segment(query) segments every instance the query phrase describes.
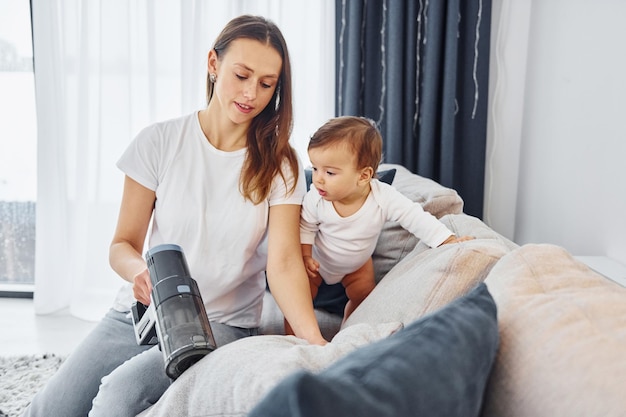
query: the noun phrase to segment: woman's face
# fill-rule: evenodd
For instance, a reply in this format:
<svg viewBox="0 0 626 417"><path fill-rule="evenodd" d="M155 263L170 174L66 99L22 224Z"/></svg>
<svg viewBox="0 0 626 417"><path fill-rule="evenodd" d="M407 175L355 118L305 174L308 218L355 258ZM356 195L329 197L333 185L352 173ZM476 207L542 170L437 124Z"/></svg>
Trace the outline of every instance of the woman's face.
<svg viewBox="0 0 626 417"><path fill-rule="evenodd" d="M282 59L279 53L272 47L255 40L245 38L241 38L231 42L219 61L213 49L209 54L209 71L217 75L213 99L217 99L222 109L234 124L249 124L269 103L277 87L282 67Z"/></svg>

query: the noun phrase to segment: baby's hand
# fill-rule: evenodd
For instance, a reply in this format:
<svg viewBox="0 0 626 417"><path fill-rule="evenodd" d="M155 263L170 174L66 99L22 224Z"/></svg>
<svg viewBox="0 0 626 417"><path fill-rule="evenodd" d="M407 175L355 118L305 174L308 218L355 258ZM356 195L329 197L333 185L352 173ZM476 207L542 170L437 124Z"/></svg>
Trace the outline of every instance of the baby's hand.
<svg viewBox="0 0 626 417"><path fill-rule="evenodd" d="M454 235L452 235L446 239L440 246L451 243L458 243L475 239L473 236L462 236L458 237Z"/></svg>
<svg viewBox="0 0 626 417"><path fill-rule="evenodd" d="M309 256L304 256L303 259L306 271L309 278L314 278L317 276L319 268L319 264L316 260Z"/></svg>

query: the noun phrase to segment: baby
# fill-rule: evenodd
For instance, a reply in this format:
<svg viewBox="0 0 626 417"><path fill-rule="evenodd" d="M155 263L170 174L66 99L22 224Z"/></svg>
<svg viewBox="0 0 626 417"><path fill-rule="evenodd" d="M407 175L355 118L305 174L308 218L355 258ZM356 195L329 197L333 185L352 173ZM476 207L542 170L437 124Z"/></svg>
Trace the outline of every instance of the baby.
<svg viewBox="0 0 626 417"><path fill-rule="evenodd" d="M376 179L375 175L382 156L382 137L373 121L362 117L345 116L332 119L318 129L309 142L308 153L312 166L312 187L304 198L301 216L301 241L303 258L310 281L311 292L314 299L323 280L328 284L343 283L348 299L344 313L344 322L374 288L376 284L372 256L384 223L388 221L397 222L432 248L444 244L469 240L469 236L457 237L439 220L391 186ZM293 334L287 322L285 322L286 334Z"/></svg>

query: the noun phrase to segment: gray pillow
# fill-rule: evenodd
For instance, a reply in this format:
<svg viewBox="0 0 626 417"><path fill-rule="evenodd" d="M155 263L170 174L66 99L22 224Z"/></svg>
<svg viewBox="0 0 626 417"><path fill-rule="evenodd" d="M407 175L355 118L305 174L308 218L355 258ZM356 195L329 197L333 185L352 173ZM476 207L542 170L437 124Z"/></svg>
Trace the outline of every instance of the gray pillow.
<svg viewBox="0 0 626 417"><path fill-rule="evenodd" d="M484 390L488 380L498 347L498 334L496 306L485 284L481 282L475 289L445 307L418 320L387 338L355 350L319 373L303 370L293 373L268 393L250 413L248 417L315 416L403 417L426 415L431 417L478 416L482 406Z"/></svg>

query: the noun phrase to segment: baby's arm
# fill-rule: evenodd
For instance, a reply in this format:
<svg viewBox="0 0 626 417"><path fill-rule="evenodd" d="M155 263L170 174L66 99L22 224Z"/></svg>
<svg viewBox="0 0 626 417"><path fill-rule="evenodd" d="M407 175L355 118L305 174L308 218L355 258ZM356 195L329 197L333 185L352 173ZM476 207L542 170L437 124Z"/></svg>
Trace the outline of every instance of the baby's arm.
<svg viewBox="0 0 626 417"><path fill-rule="evenodd" d="M450 243L457 243L475 239L471 236L462 236L458 237L442 222L430 213L424 210L421 204L413 201L393 187L385 184L377 183L379 192L381 193L379 203L386 208L387 214L387 220L399 222L401 226L412 233L430 247L432 248L444 245Z"/></svg>
<svg viewBox="0 0 626 417"><path fill-rule="evenodd" d="M301 246L302 250L302 254L305 267L307 273L310 278L314 278L317 276L319 268L319 264L312 256L312 244L302 244Z"/></svg>

